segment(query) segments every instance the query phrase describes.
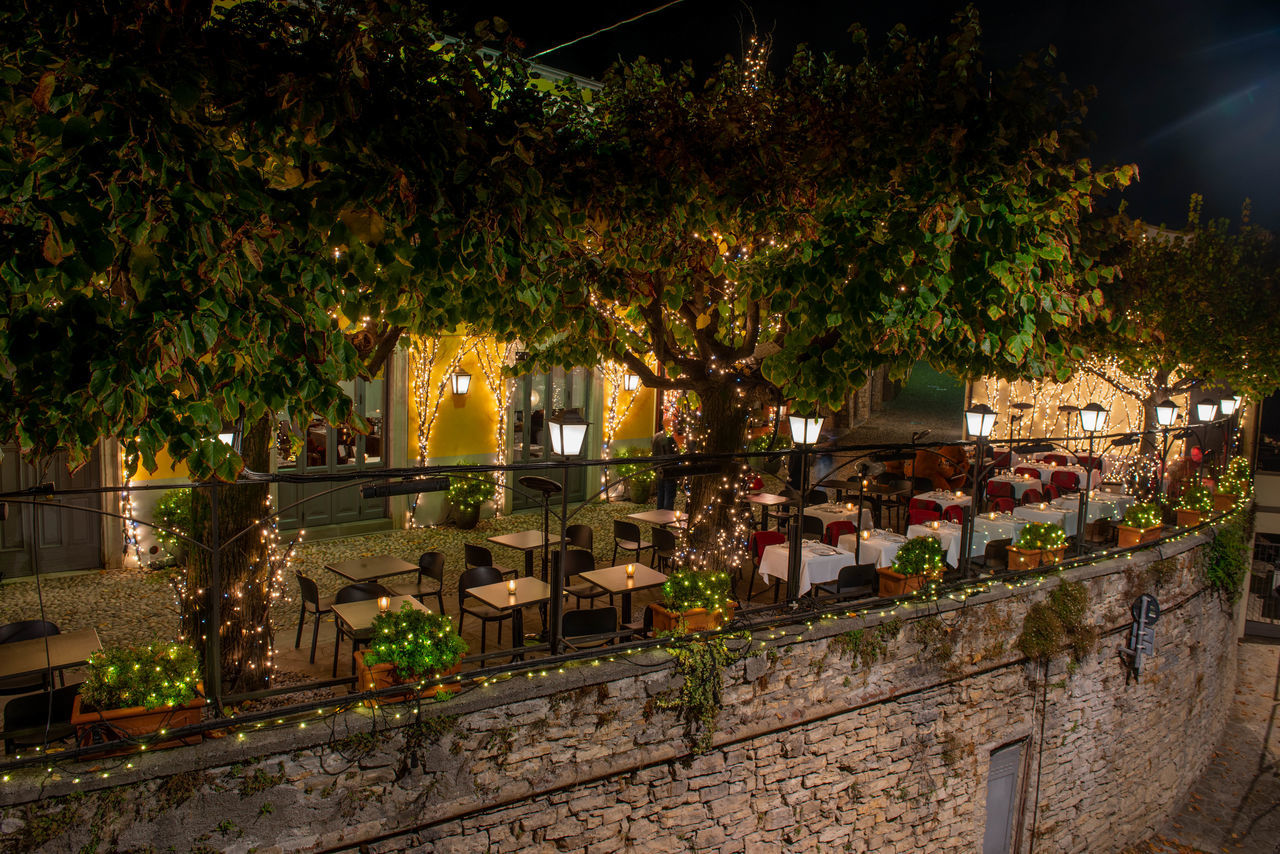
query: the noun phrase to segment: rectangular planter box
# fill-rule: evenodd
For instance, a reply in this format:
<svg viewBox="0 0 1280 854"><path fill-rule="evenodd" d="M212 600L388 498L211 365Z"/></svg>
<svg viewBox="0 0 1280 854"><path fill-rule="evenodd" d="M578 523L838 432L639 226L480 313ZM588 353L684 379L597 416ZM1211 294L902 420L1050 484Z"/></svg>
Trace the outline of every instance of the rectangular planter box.
<svg viewBox="0 0 1280 854"><path fill-rule="evenodd" d="M1011 546L1007 547L1008 562L1008 570L1013 571L1018 571L1036 568L1042 564L1042 551L1038 549L1033 549Z"/></svg>
<svg viewBox="0 0 1280 854"><path fill-rule="evenodd" d="M922 589L926 579L925 575L916 575L904 576L887 567L878 567L877 572L879 580L878 595L882 597L889 597L905 595Z"/></svg>
<svg viewBox="0 0 1280 854"><path fill-rule="evenodd" d="M1119 533L1118 544L1120 548L1127 548L1137 545L1142 542L1148 542L1159 538L1163 529L1163 524L1143 529L1136 528L1126 525L1116 525Z"/></svg>
<svg viewBox="0 0 1280 854"><path fill-rule="evenodd" d="M358 650L355 655L356 690L360 692L385 689L401 683L396 677L393 665L384 663L366 666L364 660L366 650ZM423 698L431 698L460 691L461 685L457 683L436 686L432 685L425 688L420 692L413 690L383 696L375 700L366 700L366 705L372 707L380 703L399 702L412 699L416 696ZM457 674L461 669L460 661L449 669L433 675L432 679Z"/></svg>
<svg viewBox="0 0 1280 854"><path fill-rule="evenodd" d="M1040 552L1040 566L1046 566L1061 563L1067 548L1066 544L1058 547L1050 549L1045 549Z"/></svg>
<svg viewBox="0 0 1280 854"><path fill-rule="evenodd" d="M730 602L724 611L709 612L703 608L692 609L684 612L672 612L656 602L650 606L653 616L653 629L654 633L679 631L690 632L710 631L718 629L726 622L732 620L736 605Z"/></svg>
<svg viewBox="0 0 1280 854"><path fill-rule="evenodd" d="M1178 527L1183 528L1193 527L1200 524L1202 517L1201 511L1178 508L1176 511L1176 523Z"/></svg>
<svg viewBox="0 0 1280 854"><path fill-rule="evenodd" d="M1234 508L1237 502L1237 496L1228 494L1215 494L1213 497L1213 506L1214 512L1219 513L1228 511Z"/></svg>
<svg viewBox="0 0 1280 854"><path fill-rule="evenodd" d="M190 703L179 707L162 707L150 710L140 707L100 711L83 706L78 694L74 699L71 720L77 734L77 743L81 746L90 746L123 737L140 737L155 734L161 729L177 729L201 722L205 698L198 697ZM153 749L201 743L203 735L197 734L150 744L147 749ZM118 749L102 752L96 756L116 756L134 752L137 748L131 745Z"/></svg>

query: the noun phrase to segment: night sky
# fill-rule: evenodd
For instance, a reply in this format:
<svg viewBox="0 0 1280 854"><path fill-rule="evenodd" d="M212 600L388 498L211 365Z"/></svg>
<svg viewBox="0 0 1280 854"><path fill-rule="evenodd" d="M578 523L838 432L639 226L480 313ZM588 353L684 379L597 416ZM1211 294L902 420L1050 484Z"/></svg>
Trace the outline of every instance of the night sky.
<svg viewBox="0 0 1280 854"><path fill-rule="evenodd" d="M1142 180L1123 194L1131 215L1177 227L1184 223L1189 194L1203 193L1209 215L1237 218L1244 198L1253 199L1253 222L1280 229L1280 0L1172 0L1162 3L1115 0L1109 3L1075 2L979 3L989 63L1006 66L1023 53L1053 44L1058 48L1059 66L1074 87L1097 87L1087 125L1097 136L1092 155L1097 162L1137 162ZM743 33L750 31L747 5L737 0L682 0L663 10L537 60L581 75L599 77L616 58L691 59L700 70L729 53L738 55ZM760 30L774 32L774 67L780 67L798 41L852 58L847 33L848 24L859 20L876 39L900 21L916 34L945 33L960 2L853 3L758 0L750 4ZM662 5L667 0L621 0L589 3L572 0L539 4L481 0L456 4L460 21L495 15L505 18L525 43L528 56Z"/></svg>

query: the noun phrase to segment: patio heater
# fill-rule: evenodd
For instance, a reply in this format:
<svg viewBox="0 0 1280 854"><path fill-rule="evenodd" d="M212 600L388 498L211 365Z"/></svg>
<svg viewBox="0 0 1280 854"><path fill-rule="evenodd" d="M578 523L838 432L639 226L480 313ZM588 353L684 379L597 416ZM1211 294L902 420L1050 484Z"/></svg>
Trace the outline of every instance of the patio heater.
<svg viewBox="0 0 1280 854"><path fill-rule="evenodd" d="M1156 420L1161 429L1162 435L1160 466L1160 473L1157 492L1163 494L1165 487L1166 466L1170 428L1177 418L1178 408L1174 402L1167 398L1155 406Z"/></svg>
<svg viewBox="0 0 1280 854"><path fill-rule="evenodd" d="M798 595L800 567L800 548L804 506L809 486L809 453L812 447L819 439L824 417L790 414L789 419L792 441L801 450L801 484L796 516L792 523L789 537L788 554L787 601L794 600Z"/></svg>
<svg viewBox="0 0 1280 854"><path fill-rule="evenodd" d="M551 585L549 611L550 639L551 655L561 654L564 589L564 575L566 559L567 483L562 481L561 498L559 560L551 575ZM576 457L581 453L589 424L577 410L567 410L547 418L546 425L550 438L552 452L566 460L571 457ZM562 480L567 481L569 470L565 468ZM544 545L546 541L546 531L544 526Z"/></svg>
<svg viewBox="0 0 1280 854"><path fill-rule="evenodd" d="M994 429L997 413L983 402L970 407L965 412L966 431L977 439L977 443L973 467L973 486L970 511L965 513L961 539L962 547L959 563L962 577L968 577L969 564L974 525L982 494L981 478L985 459L986 442Z"/></svg>
<svg viewBox="0 0 1280 854"><path fill-rule="evenodd" d="M1088 454L1090 461L1090 466L1085 472L1078 505L1077 529L1076 533L1077 553L1084 552L1084 528L1087 516L1089 495L1091 489L1093 466L1095 436L1106 424L1108 412L1102 405L1095 402L1087 405L1078 411L1081 428L1088 435Z"/></svg>
<svg viewBox="0 0 1280 854"><path fill-rule="evenodd" d="M1196 404L1196 408L1198 420L1205 426L1215 420L1218 406L1218 402L1209 398L1205 398ZM1207 427L1200 432L1201 460L1197 468L1197 480L1203 473L1204 461L1207 442Z"/></svg>

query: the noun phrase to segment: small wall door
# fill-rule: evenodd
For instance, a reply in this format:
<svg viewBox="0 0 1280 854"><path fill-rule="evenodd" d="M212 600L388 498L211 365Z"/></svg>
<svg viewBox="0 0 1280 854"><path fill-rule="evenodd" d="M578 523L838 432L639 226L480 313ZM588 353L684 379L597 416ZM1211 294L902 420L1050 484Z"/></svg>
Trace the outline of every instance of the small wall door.
<svg viewBox="0 0 1280 854"><path fill-rule="evenodd" d="M35 508L28 504L8 503L7 519L0 523L0 570L6 578L29 575L36 571L49 572L95 569L103 567L102 538L103 517L98 513L103 507L103 495L86 495L57 497L44 506ZM44 482L53 482L55 489L97 488L101 486L99 453L96 447L88 462L73 474L67 470L65 454L55 455L42 473L23 460L14 447L6 447L0 466L0 492L24 490Z"/></svg>
<svg viewBox="0 0 1280 854"><path fill-rule="evenodd" d="M1023 752L1026 742L1019 741L991 752L987 789L986 812L986 823L982 848L983 854L1011 854L1016 813L1020 799L1019 777L1023 762Z"/></svg>

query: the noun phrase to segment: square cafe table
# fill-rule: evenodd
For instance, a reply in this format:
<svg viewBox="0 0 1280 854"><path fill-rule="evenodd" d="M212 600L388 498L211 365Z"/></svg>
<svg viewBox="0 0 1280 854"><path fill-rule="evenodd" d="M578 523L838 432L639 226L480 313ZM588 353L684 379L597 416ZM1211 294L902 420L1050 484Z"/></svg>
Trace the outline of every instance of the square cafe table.
<svg viewBox="0 0 1280 854"><path fill-rule="evenodd" d="M532 577L534 565L534 552L544 547L544 532L540 530L527 530L519 532L493 536L486 538L489 542L524 552L525 577ZM545 542L547 546L559 545L561 539L559 535L546 534Z"/></svg>
<svg viewBox="0 0 1280 854"><path fill-rule="evenodd" d="M60 670L85 664L91 654L102 648L95 629L90 628L0 645L0 679L24 676L38 673L47 669ZM46 639L48 643L48 658L46 661Z"/></svg>
<svg viewBox="0 0 1280 854"><path fill-rule="evenodd" d="M801 543L800 570L797 590L799 595L804 595L816 584L831 582L838 579L840 569L855 563L853 554L841 548L829 546L810 540ZM759 573L768 583L770 576L785 583L788 577L789 548L784 544L766 546L760 562Z"/></svg>
<svg viewBox="0 0 1280 854"><path fill-rule="evenodd" d="M790 499L784 496L768 493L759 493L746 496L745 501L761 506L760 523L760 530L767 530L767 520L772 508L789 503Z"/></svg>
<svg viewBox="0 0 1280 854"><path fill-rule="evenodd" d="M353 602L334 604L332 608L336 620L346 627L346 633L354 637L358 632L370 629L374 620L379 614L377 598ZM400 595L390 597L389 613L399 612L403 604L408 603L415 609L428 613L432 613L428 608L412 596ZM339 652L338 645L335 638L334 663L334 671L336 675L336 665ZM355 651L353 639L353 657Z"/></svg>
<svg viewBox="0 0 1280 854"><path fill-rule="evenodd" d="M550 601L551 589L547 583L531 577L526 576L514 579L516 583L516 593L510 594L507 581L471 588L466 592L498 611L511 611L513 615L513 634L516 657L522 660L523 656L519 650L523 647L524 637L523 609L533 605L537 605Z"/></svg>
<svg viewBox="0 0 1280 854"><path fill-rule="evenodd" d="M579 577L608 592L611 596L616 594L621 596L621 606L622 622L628 622L631 618L631 594L636 591L655 588L664 584L667 579L666 575L645 565L636 563L613 566L580 573ZM629 565L634 567L634 577L626 577L626 570Z"/></svg>
<svg viewBox="0 0 1280 854"><path fill-rule="evenodd" d="M661 527L687 527L689 517L686 513L676 510L659 509L639 512L627 515L626 518Z"/></svg>
<svg viewBox="0 0 1280 854"><path fill-rule="evenodd" d="M858 542L859 534L848 534L841 536L838 541L839 546L850 554L856 554L860 563L874 563L877 567L886 568L893 565L897 552L906 541L905 537L894 532L876 529L868 532L868 537Z"/></svg>
<svg viewBox="0 0 1280 854"><path fill-rule="evenodd" d="M390 555L356 558L325 565L326 569L344 577L355 583L374 582L383 577L417 571L417 565Z"/></svg>

